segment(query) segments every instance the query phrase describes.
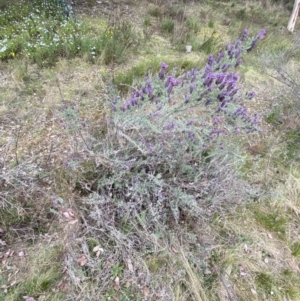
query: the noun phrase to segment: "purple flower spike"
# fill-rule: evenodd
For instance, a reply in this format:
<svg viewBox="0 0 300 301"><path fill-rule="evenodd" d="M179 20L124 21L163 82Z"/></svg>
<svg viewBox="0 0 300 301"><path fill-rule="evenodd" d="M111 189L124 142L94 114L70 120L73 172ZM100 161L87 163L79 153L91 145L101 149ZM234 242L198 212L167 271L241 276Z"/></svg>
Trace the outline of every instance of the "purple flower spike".
<svg viewBox="0 0 300 301"><path fill-rule="evenodd" d="M171 130L175 127L175 123L173 120L172 122L166 125L165 128L167 130Z"/></svg>
<svg viewBox="0 0 300 301"><path fill-rule="evenodd" d="M254 93L256 92L250 91L252 92L247 92L246 95L246 97L250 100L254 98L256 94Z"/></svg>
<svg viewBox="0 0 300 301"><path fill-rule="evenodd" d="M177 78L173 77L171 77L170 82L171 85L173 86L177 86L179 84L179 80Z"/></svg>
<svg viewBox="0 0 300 301"><path fill-rule="evenodd" d="M168 95L170 95L173 89L173 85L171 84L170 84L167 90Z"/></svg>
<svg viewBox="0 0 300 301"><path fill-rule="evenodd" d="M169 76L168 76L166 81L165 82L164 87L167 88L169 86L171 78L173 77Z"/></svg>
<svg viewBox="0 0 300 301"><path fill-rule="evenodd" d="M263 28L257 36L256 39L260 39L264 38L266 34L266 30L264 29Z"/></svg>
<svg viewBox="0 0 300 301"><path fill-rule="evenodd" d="M217 75L216 84L218 85L222 83L225 77L225 74L223 73L221 73Z"/></svg>
<svg viewBox="0 0 300 301"><path fill-rule="evenodd" d="M208 74L212 72L212 67L210 65L206 65L204 73L203 72L202 78L206 78Z"/></svg>
<svg viewBox="0 0 300 301"><path fill-rule="evenodd" d="M239 58L236 62L235 66L233 67L237 68L243 61L242 58Z"/></svg>
<svg viewBox="0 0 300 301"><path fill-rule="evenodd" d="M208 58L208 60L207 64L210 66L211 66L215 63L215 59L214 59L213 55L210 54Z"/></svg>
<svg viewBox="0 0 300 301"><path fill-rule="evenodd" d="M265 29L262 29L260 32L252 42L250 47L247 50L247 52L249 52L254 48L255 48L259 40L265 37L266 31Z"/></svg>
<svg viewBox="0 0 300 301"><path fill-rule="evenodd" d="M218 55L217 60L216 60L218 64L222 59L222 57L223 59L225 55L224 52L219 52Z"/></svg>
<svg viewBox="0 0 300 301"><path fill-rule="evenodd" d="M147 81L146 92L149 94L151 94L153 90L151 84L150 80Z"/></svg>
<svg viewBox="0 0 300 301"><path fill-rule="evenodd" d="M168 67L168 65L164 62L162 62L161 67L163 69L167 69Z"/></svg>
<svg viewBox="0 0 300 301"><path fill-rule="evenodd" d="M213 80L217 77L213 74L215 73L210 72L212 73L209 73L203 83L203 85L208 87L212 84Z"/></svg>
<svg viewBox="0 0 300 301"><path fill-rule="evenodd" d="M246 38L248 34L248 30L246 29L245 28L242 34L240 39L241 41L245 41Z"/></svg>
<svg viewBox="0 0 300 301"><path fill-rule="evenodd" d="M190 93L191 94L192 94L196 86L195 84L191 84L190 87L189 91Z"/></svg>
<svg viewBox="0 0 300 301"><path fill-rule="evenodd" d="M212 98L208 98L205 103L205 105L209 105L213 100Z"/></svg>
<svg viewBox="0 0 300 301"><path fill-rule="evenodd" d="M166 71L166 70L168 67L168 65L167 64L163 62L161 65L161 67L160 71L158 75L161 80L164 79Z"/></svg>
<svg viewBox="0 0 300 301"><path fill-rule="evenodd" d="M225 72L227 72L229 70L232 65L231 63L226 63L228 64L225 63L222 67L222 71Z"/></svg>

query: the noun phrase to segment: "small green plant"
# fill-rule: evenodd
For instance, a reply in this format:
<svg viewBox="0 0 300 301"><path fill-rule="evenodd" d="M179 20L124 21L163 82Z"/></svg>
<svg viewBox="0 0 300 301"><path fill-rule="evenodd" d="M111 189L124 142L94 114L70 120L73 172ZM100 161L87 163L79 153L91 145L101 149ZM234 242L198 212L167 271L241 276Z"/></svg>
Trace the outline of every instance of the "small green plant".
<svg viewBox="0 0 300 301"><path fill-rule="evenodd" d="M242 8L244 9L239 9L241 10L237 11L236 15L237 19L241 20L245 20L247 16L247 13L245 8Z"/></svg>
<svg viewBox="0 0 300 301"><path fill-rule="evenodd" d="M166 18L162 20L162 24L161 27L163 32L169 33L173 33L175 25L174 21L172 19Z"/></svg>
<svg viewBox="0 0 300 301"><path fill-rule="evenodd" d="M209 29L210 28L214 28L214 21L212 20L210 20L208 24Z"/></svg>
<svg viewBox="0 0 300 301"><path fill-rule="evenodd" d="M300 257L300 242L298 242L294 243L291 247L291 251L293 256L298 257Z"/></svg>
<svg viewBox="0 0 300 301"><path fill-rule="evenodd" d="M200 23L198 19L194 17L189 17L186 21L187 26L189 29L191 31L196 34L200 29Z"/></svg>
<svg viewBox="0 0 300 301"><path fill-rule="evenodd" d="M157 6L153 6L155 7L151 7L149 11L150 16L158 18L162 16L162 12L160 8Z"/></svg>
<svg viewBox="0 0 300 301"><path fill-rule="evenodd" d="M276 108L266 117L266 121L270 124L275 125L281 124L280 118L282 113L280 108Z"/></svg>
<svg viewBox="0 0 300 301"><path fill-rule="evenodd" d="M118 22L109 26L106 32L104 42L104 47L103 51L101 55L102 60L105 64L116 63L120 63L125 60L126 51L131 47L136 46L140 43L140 38L130 22L125 20L119 20Z"/></svg>
<svg viewBox="0 0 300 301"><path fill-rule="evenodd" d="M118 264L117 264L111 267L111 278L114 279L117 277L122 277L122 274L124 269L124 265Z"/></svg>
<svg viewBox="0 0 300 301"><path fill-rule="evenodd" d="M300 134L298 130L291 130L284 135L283 138L286 144L286 155L289 162L292 160L293 161L299 161L300 159L299 151L300 143Z"/></svg>
<svg viewBox="0 0 300 301"><path fill-rule="evenodd" d="M149 17L146 17L144 20L143 24L145 24L143 25L147 27L151 25L151 21Z"/></svg>
<svg viewBox="0 0 300 301"><path fill-rule="evenodd" d="M265 293L269 294L273 291L272 290L276 284L275 280L273 278L270 274L264 273L259 273L256 277L255 281L258 288L262 290Z"/></svg>
<svg viewBox="0 0 300 301"><path fill-rule="evenodd" d="M287 219L276 212L266 214L262 212L257 211L255 215L258 222L262 224L266 229L273 231L279 235L281 237L285 235L286 231L286 229Z"/></svg>

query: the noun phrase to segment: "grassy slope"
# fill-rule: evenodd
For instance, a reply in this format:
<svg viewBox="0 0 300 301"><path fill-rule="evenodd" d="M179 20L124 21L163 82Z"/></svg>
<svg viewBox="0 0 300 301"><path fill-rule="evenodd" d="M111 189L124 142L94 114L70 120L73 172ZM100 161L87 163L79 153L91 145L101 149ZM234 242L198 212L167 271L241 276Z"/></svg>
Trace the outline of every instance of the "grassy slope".
<svg viewBox="0 0 300 301"><path fill-rule="evenodd" d="M285 29L289 14L279 6L268 5L261 10L260 4L253 1L244 6L227 2L200 2L181 7L189 15L198 19L201 25L196 31L196 37L191 41L195 47L199 46L202 51L186 54L170 42L175 35L160 31L160 15L165 14L163 6L156 6L155 1L136 7L128 1L129 8L135 11L136 26L141 29L145 19L148 25L144 32L148 38L136 49L127 54L127 60L119 65L103 66L100 58L95 65L83 59L60 60L55 66L41 69L21 58L1 63L0 143L6 164L4 168L5 176L13 184L0 215L1 241L0 300L24 300L24 296L33 297L37 300L177 300L300 300L299 240L300 186L299 163L296 159L299 142L296 99L287 86L270 75L275 75L272 65L277 66L279 61L283 69L288 66L289 73L295 78L299 77L299 51L292 51L292 45L299 40L299 25L294 35L289 35ZM247 179L269 188L269 193L258 197L251 203L243 203L220 212L193 227L188 223L170 233L144 234L149 253L132 251L124 239L115 233L105 239L80 230L85 221L80 202L82 197L76 189L76 181L85 176L80 169L73 174L60 167L67 158L68 149L76 152L76 146L58 122L58 110L62 103L62 98L68 102L75 101L84 113L86 119L91 120L100 128L105 123L105 117L102 109L106 87L112 73L117 84L124 90L124 84L131 85L132 77L142 76L149 67L158 69L161 61L188 68L202 64L206 57L205 51L217 51L219 46L234 39L246 27L252 32L256 32L263 26L269 34L262 44L245 62L241 69L246 86L257 91L258 95L252 107L261 112L263 133L240 142L245 148L246 163L242 171ZM53 205L53 195L58 196L64 201L57 214L49 212ZM34 169L35 160L40 160L44 167L43 172L25 173ZM208 46L200 47L212 32L216 32L215 37ZM104 278L89 280L101 268L104 272ZM82 18L93 25L95 18L82 13ZM93 249L98 246L102 248L98 259ZM291 116L295 117L294 122L288 122ZM87 165L85 172L91 168ZM159 235L166 237L160 240Z"/></svg>

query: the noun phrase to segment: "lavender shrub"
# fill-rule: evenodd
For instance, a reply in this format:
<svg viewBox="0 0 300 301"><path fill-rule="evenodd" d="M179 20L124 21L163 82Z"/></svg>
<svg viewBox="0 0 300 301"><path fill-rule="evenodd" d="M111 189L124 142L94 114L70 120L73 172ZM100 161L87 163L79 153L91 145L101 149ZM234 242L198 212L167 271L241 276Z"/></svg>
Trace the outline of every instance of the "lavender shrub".
<svg viewBox="0 0 300 301"><path fill-rule="evenodd" d="M242 62L242 55L251 51L265 35L264 29L253 39L248 39L248 31L244 30L240 38L232 44L227 44L225 49L215 56L209 55L206 65L202 68L193 69L178 75L179 69L169 70L167 63L162 63L160 73L146 76L143 83L124 100L114 89L108 95L110 108L107 136L94 151L106 158L105 165L98 164L99 174L95 188L97 195L97 202L94 195L86 202L91 206L90 217L103 226L103 218L107 225L115 224L122 220L130 223L137 220L152 229L159 223L169 224L170 220L177 222L188 215L201 216L220 199L226 206L230 202L242 197L241 186L246 187L245 183L240 181L231 164L236 158L229 155L230 149L226 148L226 143L238 135L258 131L258 115L249 113L244 104L255 96L254 92L243 90L237 68ZM232 159L229 164L228 157Z"/></svg>

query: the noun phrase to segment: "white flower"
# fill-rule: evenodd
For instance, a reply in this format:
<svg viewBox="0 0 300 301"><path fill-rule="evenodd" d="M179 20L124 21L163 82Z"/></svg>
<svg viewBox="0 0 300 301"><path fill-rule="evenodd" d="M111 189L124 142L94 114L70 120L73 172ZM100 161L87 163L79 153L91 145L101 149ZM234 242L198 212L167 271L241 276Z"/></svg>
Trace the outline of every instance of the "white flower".
<svg viewBox="0 0 300 301"><path fill-rule="evenodd" d="M0 49L0 53L2 53L6 51L7 50L7 46L5 45Z"/></svg>

